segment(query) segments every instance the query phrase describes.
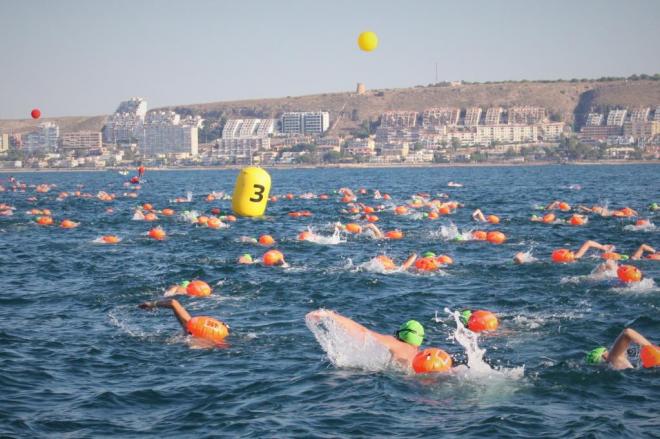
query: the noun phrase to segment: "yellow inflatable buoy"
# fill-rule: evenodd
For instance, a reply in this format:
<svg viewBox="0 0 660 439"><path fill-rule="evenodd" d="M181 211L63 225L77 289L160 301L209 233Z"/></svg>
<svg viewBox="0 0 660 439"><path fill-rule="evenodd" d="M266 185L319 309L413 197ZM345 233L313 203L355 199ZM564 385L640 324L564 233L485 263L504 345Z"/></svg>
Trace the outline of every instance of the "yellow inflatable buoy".
<svg viewBox="0 0 660 439"><path fill-rule="evenodd" d="M361 50L369 52L375 50L378 45L378 39L377 35L373 32L369 31L366 31L359 34L358 39L358 45Z"/></svg>
<svg viewBox="0 0 660 439"><path fill-rule="evenodd" d="M264 169L256 167L247 167L242 170L237 178L235 188L232 199L232 209L236 215L247 217L253 217L262 216L266 209L269 198L269 193L271 185L271 180L270 176Z"/></svg>

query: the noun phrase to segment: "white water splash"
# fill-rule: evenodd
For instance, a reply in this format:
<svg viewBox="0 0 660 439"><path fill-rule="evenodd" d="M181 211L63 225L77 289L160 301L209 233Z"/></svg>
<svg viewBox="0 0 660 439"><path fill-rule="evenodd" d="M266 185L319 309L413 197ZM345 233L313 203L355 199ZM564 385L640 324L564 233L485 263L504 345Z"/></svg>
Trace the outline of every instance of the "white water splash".
<svg viewBox="0 0 660 439"><path fill-rule="evenodd" d="M479 347L478 342L479 335L467 329L460 321L460 315L458 311L452 311L445 307L445 312L455 321L456 328L451 337L464 348L467 358L467 367L463 367L459 366L453 369L458 376L468 379L477 379L481 380L494 378L519 379L524 376L524 366L509 368L499 367L493 368L483 360L486 350Z"/></svg>
<svg viewBox="0 0 660 439"><path fill-rule="evenodd" d="M628 225L624 227L624 230L628 231L641 232L650 232L656 230L656 227L653 222L649 221L648 223L637 226L638 225Z"/></svg>
<svg viewBox="0 0 660 439"><path fill-rule="evenodd" d="M321 245L336 245L348 242L341 237L341 230L336 229L331 236L326 236L317 234L313 232L311 228L307 229L311 234L305 241Z"/></svg>
<svg viewBox="0 0 660 439"><path fill-rule="evenodd" d="M366 332L357 336L348 332L344 326L339 323L324 309L318 312L309 313L305 318L306 325L313 334L325 352L330 362L336 367L353 368L369 371L382 371L396 369L393 363L391 354L385 346L377 342Z"/></svg>
<svg viewBox="0 0 660 439"><path fill-rule="evenodd" d="M439 231L431 232L431 237L438 237L446 241L467 241L472 240L472 235L471 231L463 232L459 231L458 227L452 222L450 222L449 225L442 225Z"/></svg>
<svg viewBox="0 0 660 439"><path fill-rule="evenodd" d="M615 292L625 294L645 294L660 291L660 289L655 283L653 279L649 277L650 278L645 278L638 282L631 283L625 284L617 281L617 286L611 289Z"/></svg>

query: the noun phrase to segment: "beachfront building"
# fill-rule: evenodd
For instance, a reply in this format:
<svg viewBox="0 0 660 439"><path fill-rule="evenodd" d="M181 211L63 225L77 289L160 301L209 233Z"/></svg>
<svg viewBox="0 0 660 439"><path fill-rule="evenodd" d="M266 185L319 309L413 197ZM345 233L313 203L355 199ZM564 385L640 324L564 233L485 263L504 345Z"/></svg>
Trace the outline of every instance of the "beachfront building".
<svg viewBox="0 0 660 439"><path fill-rule="evenodd" d="M322 155L331 152L340 152L341 150L342 138L337 136L328 136L326 137L322 137L316 140L316 142L318 153Z"/></svg>
<svg viewBox="0 0 660 439"><path fill-rule="evenodd" d="M344 147L344 152L349 155L366 157L371 156L375 154L375 143L374 139L370 138L355 138L348 141Z"/></svg>
<svg viewBox="0 0 660 439"><path fill-rule="evenodd" d="M660 134L660 121L636 120L630 120L623 123L623 137L631 137L637 140L642 139L650 139Z"/></svg>
<svg viewBox="0 0 660 439"><path fill-rule="evenodd" d="M418 112L414 111L387 111L389 112L382 113L380 117L380 127L383 128L394 128L394 129L411 128L415 127L418 115Z"/></svg>
<svg viewBox="0 0 660 439"><path fill-rule="evenodd" d="M4 154L8 151L9 147L9 135L4 133L3 134L0 130L0 154Z"/></svg>
<svg viewBox="0 0 660 439"><path fill-rule="evenodd" d="M654 114L654 121L660 121L660 105L656 107Z"/></svg>
<svg viewBox="0 0 660 439"><path fill-rule="evenodd" d="M539 136L539 125L499 125L491 126L481 125L476 127L476 134L474 138L474 144L488 145L494 142L506 144L507 143L536 142Z"/></svg>
<svg viewBox="0 0 660 439"><path fill-rule="evenodd" d="M59 126L51 122L46 122L39 124L37 130L29 133L22 137L23 149L29 152L43 151L48 152L52 152L57 149L59 141Z"/></svg>
<svg viewBox="0 0 660 439"><path fill-rule="evenodd" d="M476 126L479 124L481 118L482 110L480 107L471 107L466 109L466 112L464 117L464 121L463 125L467 127L471 127Z"/></svg>
<svg viewBox="0 0 660 439"><path fill-rule="evenodd" d="M460 117L460 109L453 107L439 107L437 108L429 108L423 112L422 121L422 126L425 128L433 128L458 125Z"/></svg>
<svg viewBox="0 0 660 439"><path fill-rule="evenodd" d="M508 109L508 124L538 124L544 122L546 119L546 109L542 107L530 106L515 106Z"/></svg>
<svg viewBox="0 0 660 439"><path fill-rule="evenodd" d="M376 150L378 155L381 159L378 161L392 162L396 162L400 161L404 159L408 156L409 150L409 144L406 142L402 142L400 143L392 143L376 144Z"/></svg>
<svg viewBox="0 0 660 439"><path fill-rule="evenodd" d="M639 107L633 109L630 111L629 120L632 122L645 122L648 120L650 112L650 107Z"/></svg>
<svg viewBox="0 0 660 439"><path fill-rule="evenodd" d="M486 112L484 124L489 126L498 125L501 123L501 118L503 111L503 107L489 107Z"/></svg>
<svg viewBox="0 0 660 439"><path fill-rule="evenodd" d="M555 142L560 140L561 136L564 132L566 126L564 122L548 122L539 125L539 136L543 141L548 142Z"/></svg>
<svg viewBox="0 0 660 439"><path fill-rule="evenodd" d="M201 125L202 120L199 116L182 118L173 111L150 112L146 117L142 132L138 131L137 135L140 153L147 158L152 158L161 155L175 155L183 157L196 156L198 153L198 130Z"/></svg>
<svg viewBox="0 0 660 439"><path fill-rule="evenodd" d="M222 161L227 163L238 164L248 164L252 163L253 158L256 153L270 150L270 138L266 137L253 137L249 138L239 138L219 139L217 142L217 152L216 157Z"/></svg>
<svg viewBox="0 0 660 439"><path fill-rule="evenodd" d="M329 127L329 112L318 111L316 112L287 112L282 115L281 120L281 132L285 134L316 135L324 133Z"/></svg>
<svg viewBox="0 0 660 439"><path fill-rule="evenodd" d="M70 151L74 152L78 154L95 149L101 149L102 145L102 136L101 132L85 131L81 131L79 132L71 132L63 133L61 137L61 148L63 152Z"/></svg>

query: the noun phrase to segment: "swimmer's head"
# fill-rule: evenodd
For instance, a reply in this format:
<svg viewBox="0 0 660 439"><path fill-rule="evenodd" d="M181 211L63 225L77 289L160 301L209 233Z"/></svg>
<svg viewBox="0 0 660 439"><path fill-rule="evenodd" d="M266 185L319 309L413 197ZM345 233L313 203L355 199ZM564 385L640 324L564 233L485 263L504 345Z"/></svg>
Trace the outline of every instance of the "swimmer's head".
<svg viewBox="0 0 660 439"><path fill-rule="evenodd" d="M437 255L433 252L431 251L427 251L423 253L422 252L422 257L426 258L429 257L434 257Z"/></svg>
<svg viewBox="0 0 660 439"><path fill-rule="evenodd" d="M253 262L253 260L252 256L248 253L241 255L238 260L239 263L242 264L249 264Z"/></svg>
<svg viewBox="0 0 660 439"><path fill-rule="evenodd" d="M587 353L587 354L585 359L586 363L591 365L595 365L603 363L606 359L607 349L604 347L598 347Z"/></svg>
<svg viewBox="0 0 660 439"><path fill-rule="evenodd" d="M187 287L190 283L190 281L182 281L180 284L181 287L186 288L187 288Z"/></svg>
<svg viewBox="0 0 660 439"><path fill-rule="evenodd" d="M472 314L472 311L467 309L462 311L461 312L459 318L462 323L466 326L467 326L470 318Z"/></svg>
<svg viewBox="0 0 660 439"><path fill-rule="evenodd" d="M660 208L660 204L656 202L654 202L650 204L649 208L653 210L659 210Z"/></svg>
<svg viewBox="0 0 660 439"><path fill-rule="evenodd" d="M399 329L396 333L396 338L399 340L417 347L421 345L423 341L424 335L424 328L418 321L414 320L410 320L405 323L401 325Z"/></svg>

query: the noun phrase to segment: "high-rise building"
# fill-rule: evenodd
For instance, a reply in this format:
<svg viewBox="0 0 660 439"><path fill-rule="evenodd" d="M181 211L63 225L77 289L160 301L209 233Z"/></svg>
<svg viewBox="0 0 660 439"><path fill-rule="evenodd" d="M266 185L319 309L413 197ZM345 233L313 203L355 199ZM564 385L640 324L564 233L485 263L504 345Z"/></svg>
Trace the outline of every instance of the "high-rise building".
<svg viewBox="0 0 660 439"><path fill-rule="evenodd" d="M275 119L229 119L226 123L223 129L222 136L223 139L252 138L257 137L261 138L266 137L273 133L275 124Z"/></svg>
<svg viewBox="0 0 660 439"><path fill-rule="evenodd" d="M57 150L59 139L59 126L49 122L45 122L40 124L39 123L37 130L29 133L22 137L23 147L26 151L33 152L39 150L50 152Z"/></svg>
<svg viewBox="0 0 660 439"><path fill-rule="evenodd" d="M109 116L103 129L103 141L107 143L129 143L135 140L139 135L144 123L147 110L147 103L143 98L135 97L121 103L113 115Z"/></svg>
<svg viewBox="0 0 660 439"><path fill-rule="evenodd" d="M439 107L437 108L429 108L423 112L423 121L422 123L424 128L431 128L445 126L455 126L458 124L460 117L460 109L451 107Z"/></svg>
<svg viewBox="0 0 660 439"><path fill-rule="evenodd" d="M381 128L411 128L416 126L418 112L412 111L389 111L382 114L380 119L381 123Z"/></svg>
<svg viewBox="0 0 660 439"><path fill-rule="evenodd" d="M660 121L660 105L656 107L654 115L654 121Z"/></svg>
<svg viewBox="0 0 660 439"><path fill-rule="evenodd" d="M8 151L9 147L9 135L5 134L0 131L0 153L5 153Z"/></svg>
<svg viewBox="0 0 660 439"><path fill-rule="evenodd" d="M640 107L638 108L634 108L630 113L630 121L633 122L647 122L650 111L650 107Z"/></svg>
<svg viewBox="0 0 660 439"><path fill-rule="evenodd" d="M304 135L315 134L323 134L329 127L329 112L318 111L320 112L287 112L282 115L281 120L281 132L287 134L300 134Z"/></svg>
<svg viewBox="0 0 660 439"><path fill-rule="evenodd" d="M464 126L478 126L481 116L483 110L479 107L471 107L466 109L466 113L464 119Z"/></svg>
<svg viewBox="0 0 660 439"><path fill-rule="evenodd" d="M159 155L168 155L172 154L194 156L198 155L198 128L201 126L202 120L199 116L181 119L181 116L172 111L149 112L145 120L142 133L137 133L139 144L140 153L147 157L153 157Z"/></svg>
<svg viewBox="0 0 660 439"><path fill-rule="evenodd" d="M604 118L603 114L599 113L589 113L586 120L586 126L601 126L603 123Z"/></svg>

